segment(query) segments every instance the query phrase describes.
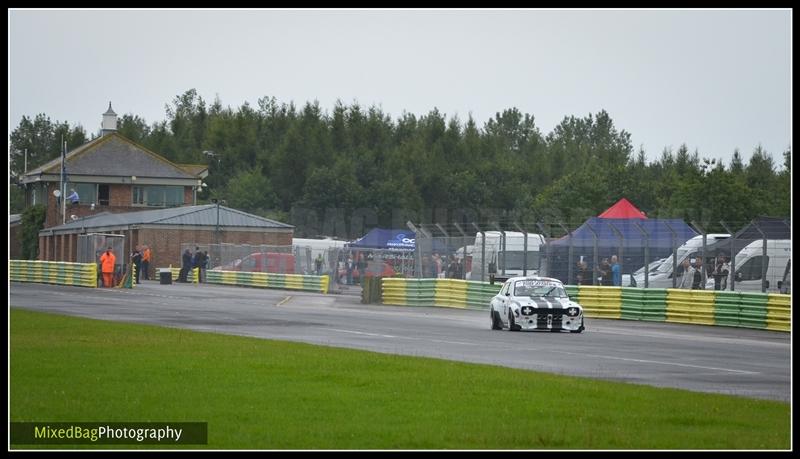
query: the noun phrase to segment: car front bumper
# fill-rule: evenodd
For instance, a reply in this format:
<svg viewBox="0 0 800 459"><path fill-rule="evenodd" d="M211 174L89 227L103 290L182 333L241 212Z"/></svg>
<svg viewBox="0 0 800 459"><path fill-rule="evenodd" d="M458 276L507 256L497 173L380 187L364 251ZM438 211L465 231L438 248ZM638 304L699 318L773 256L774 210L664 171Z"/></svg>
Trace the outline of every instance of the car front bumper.
<svg viewBox="0 0 800 459"><path fill-rule="evenodd" d="M572 317L565 314L561 315L555 314L534 314L532 315L522 315L515 318L515 322L523 330L554 330L575 331L579 330L583 322L583 318L582 314Z"/></svg>

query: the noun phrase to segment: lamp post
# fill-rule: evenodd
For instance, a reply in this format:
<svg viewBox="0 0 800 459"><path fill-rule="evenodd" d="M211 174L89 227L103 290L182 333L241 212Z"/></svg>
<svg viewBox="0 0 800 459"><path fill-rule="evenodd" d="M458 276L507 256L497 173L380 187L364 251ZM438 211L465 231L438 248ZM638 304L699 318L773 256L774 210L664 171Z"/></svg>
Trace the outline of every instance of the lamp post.
<svg viewBox="0 0 800 459"><path fill-rule="evenodd" d="M214 176L215 178L211 179L211 175L207 178L213 187L218 187L220 184L219 180L216 178L219 174L220 169L221 159L220 155L214 151L210 150L205 150L201 153L208 158L209 162L209 172L213 172L211 166L214 164L210 161L212 160L216 163L216 167L213 167Z"/></svg>
<svg viewBox="0 0 800 459"><path fill-rule="evenodd" d="M226 204L226 201L215 198L212 198L212 202L216 204L216 243L219 244L220 234L220 227L219 223L220 213L220 204Z"/></svg>

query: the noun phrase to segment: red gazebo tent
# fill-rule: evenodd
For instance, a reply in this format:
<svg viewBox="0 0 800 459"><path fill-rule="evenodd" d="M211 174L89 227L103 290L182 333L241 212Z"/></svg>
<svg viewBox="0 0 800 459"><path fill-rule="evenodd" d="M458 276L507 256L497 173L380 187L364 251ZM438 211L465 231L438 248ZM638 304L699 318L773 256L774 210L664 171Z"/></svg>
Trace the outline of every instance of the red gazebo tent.
<svg viewBox="0 0 800 459"><path fill-rule="evenodd" d="M636 218L643 219L647 219L646 215L629 201L625 198L620 199L620 200L598 216L599 218L618 219L632 219Z"/></svg>

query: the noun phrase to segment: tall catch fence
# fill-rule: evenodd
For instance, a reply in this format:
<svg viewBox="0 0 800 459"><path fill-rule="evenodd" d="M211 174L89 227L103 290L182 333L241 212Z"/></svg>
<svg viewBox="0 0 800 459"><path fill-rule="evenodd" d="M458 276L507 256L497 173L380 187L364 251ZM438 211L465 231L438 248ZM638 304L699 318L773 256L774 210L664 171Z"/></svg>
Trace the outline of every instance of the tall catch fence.
<svg viewBox="0 0 800 459"><path fill-rule="evenodd" d="M571 285L634 287L644 288L776 293L791 293L791 221L782 218L762 217L746 222L685 222L679 219L628 219L591 217L582 223L547 221L524 224L513 222L431 224L407 223L416 233L416 246L413 256L413 268L403 276L419 279L447 278L474 281L488 281L491 275L502 277L537 275L552 277Z"/></svg>

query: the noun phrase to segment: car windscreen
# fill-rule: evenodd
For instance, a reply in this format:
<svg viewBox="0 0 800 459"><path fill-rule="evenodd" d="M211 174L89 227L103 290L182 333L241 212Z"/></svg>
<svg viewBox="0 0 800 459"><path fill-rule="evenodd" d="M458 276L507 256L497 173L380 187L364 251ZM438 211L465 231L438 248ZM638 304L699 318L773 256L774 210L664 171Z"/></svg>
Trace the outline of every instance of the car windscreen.
<svg viewBox="0 0 800 459"><path fill-rule="evenodd" d="M567 297L562 285L554 282L530 280L523 280L515 282L514 290L514 296L529 296L533 297L538 296L543 296L561 298Z"/></svg>

